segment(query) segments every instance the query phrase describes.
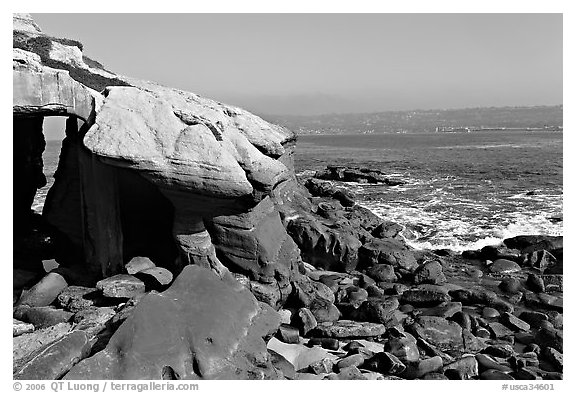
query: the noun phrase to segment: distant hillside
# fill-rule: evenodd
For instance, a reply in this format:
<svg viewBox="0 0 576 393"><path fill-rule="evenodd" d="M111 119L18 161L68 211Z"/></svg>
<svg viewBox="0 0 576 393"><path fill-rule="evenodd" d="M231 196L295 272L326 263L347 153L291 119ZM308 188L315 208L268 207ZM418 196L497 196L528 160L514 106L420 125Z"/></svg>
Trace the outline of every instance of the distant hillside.
<svg viewBox="0 0 576 393"><path fill-rule="evenodd" d="M284 126L300 134L334 134L416 132L454 131L469 129L473 131L482 129L517 128L544 128L554 130L563 129L563 105L556 106L468 108L464 109L432 110L399 111L359 114L332 114L312 116L261 115L267 120Z"/></svg>

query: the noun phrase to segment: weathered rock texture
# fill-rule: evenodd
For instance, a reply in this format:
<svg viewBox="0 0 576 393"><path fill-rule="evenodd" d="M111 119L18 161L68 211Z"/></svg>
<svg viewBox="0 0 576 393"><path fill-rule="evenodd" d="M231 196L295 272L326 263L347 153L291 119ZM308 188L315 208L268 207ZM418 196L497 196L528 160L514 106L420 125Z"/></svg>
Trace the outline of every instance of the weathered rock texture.
<svg viewBox="0 0 576 393"><path fill-rule="evenodd" d="M165 369L169 367L178 379L237 379L270 377L272 372L263 338L279 326L280 316L270 308L262 308L250 292L245 289L233 278L221 279L211 271L197 266L187 266L168 290L159 294L149 294L138 304L130 317L123 323L110 340L106 348L95 355L82 361L66 374L65 379L162 379Z"/></svg>
<svg viewBox="0 0 576 393"><path fill-rule="evenodd" d="M296 271L300 253L282 225L275 205L267 198L280 184L294 178L291 145L295 138L293 133L240 109L187 92L116 75L82 55L82 44L72 40L54 38L44 35L28 15L16 15L14 25L14 82L15 152L15 198L18 202L15 222L25 223L37 187L44 186L41 154L43 150L42 120L44 116L68 116L68 121L55 183L46 200L44 217L54 228L63 255L58 255L59 262L74 264L84 261L86 268L95 278L122 273L124 264L135 256L148 256L157 264L178 272L187 264L199 264L223 275L228 267L279 288L279 299L285 298L289 280ZM243 256L233 255L239 244L247 246ZM248 216L252 217L248 226L240 221ZM206 231L205 222L214 233Z"/></svg>

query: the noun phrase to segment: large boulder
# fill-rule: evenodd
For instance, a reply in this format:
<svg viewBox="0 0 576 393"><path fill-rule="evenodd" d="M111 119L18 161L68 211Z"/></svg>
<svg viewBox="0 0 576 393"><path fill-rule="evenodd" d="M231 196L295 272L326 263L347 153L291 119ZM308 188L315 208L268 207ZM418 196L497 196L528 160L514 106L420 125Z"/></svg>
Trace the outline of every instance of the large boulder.
<svg viewBox="0 0 576 393"><path fill-rule="evenodd" d="M386 326L399 324L396 318L396 310L398 309L399 303L397 299L393 297L386 299L370 297L357 308L353 310L350 315L354 320L378 323L382 324Z"/></svg>
<svg viewBox="0 0 576 393"><path fill-rule="evenodd" d="M144 82L141 87L111 87L106 90L103 105L97 110L95 122L84 138L84 144L89 150L109 164L136 170L159 187L179 209L184 202L183 209L201 216L215 215L219 212L235 212L243 210L242 199L252 199L254 190L270 190L278 182L288 177L288 170L283 164L263 154L249 141L236 122L233 108L218 107L216 102L199 100L194 94L165 88ZM282 148L278 142L273 151Z"/></svg>
<svg viewBox="0 0 576 393"><path fill-rule="evenodd" d="M563 236L531 235L521 235L511 238L505 239L504 243L507 247L520 250L524 253L531 253L535 251L544 250L552 253L557 258L562 255L563 245Z"/></svg>
<svg viewBox="0 0 576 393"><path fill-rule="evenodd" d="M415 324L411 325L411 329L416 335L443 350L461 350L463 347L462 328L455 322L447 320L441 317L433 316L422 316L417 319Z"/></svg>
<svg viewBox="0 0 576 393"><path fill-rule="evenodd" d="M431 284L440 285L446 282L446 278L443 272L442 265L437 261L430 261L421 265L415 270L414 275L414 283L417 284L429 283Z"/></svg>
<svg viewBox="0 0 576 393"><path fill-rule="evenodd" d="M219 259L230 270L244 274L252 280L267 284L274 283L274 290L278 292L277 298L282 301L291 293L290 282L295 280L299 274L298 267L301 260L299 249L287 232L281 221L279 213L271 199L268 197L263 200L253 209L246 213L232 216L223 216L206 219L205 222ZM274 307L278 304L270 304Z"/></svg>
<svg viewBox="0 0 576 393"><path fill-rule="evenodd" d="M310 215L305 216L303 215L290 220L287 227L288 231L300 249L304 261L318 267L328 270L338 271L342 272L354 270L358 263L358 250L362 244L352 232L344 231L340 228L332 228L325 225L319 220Z"/></svg>
<svg viewBox="0 0 576 393"><path fill-rule="evenodd" d="M280 321L278 314L269 307L259 305L254 296L231 277L222 279L209 270L195 266L187 266L168 289L162 293L151 293L141 300L128 318L113 335L105 349L79 363L66 375L65 379L161 379L168 368L179 379L242 379L266 377L271 371L264 338L278 328Z"/></svg>
<svg viewBox="0 0 576 393"><path fill-rule="evenodd" d="M385 221L370 210L362 206L356 205L347 209L346 210L345 217L347 218L349 225L358 230L364 230L370 233L376 232L379 234L384 235L388 233L386 228L394 224L391 222ZM375 230L382 226L384 227L382 232ZM376 236L382 238L388 236Z"/></svg>
<svg viewBox="0 0 576 393"><path fill-rule="evenodd" d="M313 178L308 178L304 184L313 196L322 197L333 198L337 200L344 206L352 206L356 203L354 202L355 197L353 193L347 190L333 185L328 181L324 181Z"/></svg>
<svg viewBox="0 0 576 393"><path fill-rule="evenodd" d="M362 246L359 251L359 259L361 267L368 267L377 264L387 264L408 270L413 271L419 266L412 251L402 241L395 239L373 239Z"/></svg>

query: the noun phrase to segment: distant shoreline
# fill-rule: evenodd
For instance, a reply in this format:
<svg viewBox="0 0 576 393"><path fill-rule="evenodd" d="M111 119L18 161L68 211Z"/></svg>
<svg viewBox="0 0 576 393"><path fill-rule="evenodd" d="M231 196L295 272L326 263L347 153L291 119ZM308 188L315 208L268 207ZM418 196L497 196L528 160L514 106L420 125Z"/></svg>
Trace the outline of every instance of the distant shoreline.
<svg viewBox="0 0 576 393"><path fill-rule="evenodd" d="M366 132L362 131L358 132L344 132L340 133L330 132L320 132L316 133L310 132L300 133L295 131L298 136L341 136L386 135L395 135L399 134L420 135L447 134L461 134L472 133L495 132L520 132L524 131L531 132L540 132L563 133L563 129L554 129L554 130L543 128L507 128L505 129L491 128L489 129L483 129L471 131L470 132L466 131L421 131L393 132L389 131L379 132Z"/></svg>

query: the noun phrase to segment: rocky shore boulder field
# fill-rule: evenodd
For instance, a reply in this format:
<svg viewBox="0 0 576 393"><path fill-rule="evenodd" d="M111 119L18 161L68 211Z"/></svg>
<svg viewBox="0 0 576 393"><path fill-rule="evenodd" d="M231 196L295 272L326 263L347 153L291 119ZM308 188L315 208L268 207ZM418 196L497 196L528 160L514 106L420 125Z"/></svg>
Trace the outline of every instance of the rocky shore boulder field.
<svg viewBox="0 0 576 393"><path fill-rule="evenodd" d="M416 250L404 242L401 225L378 216L357 203L356 196L347 189L346 182L381 184L392 188L403 183L379 171L331 165L307 179L296 179L293 162L296 134L243 110L191 93L115 74L83 54L81 42L45 35L27 13L14 15L13 47L14 191L13 331L13 379L157 379L424 380L554 380L563 378L563 238L537 235L512 237L499 245L457 253L447 250ZM36 190L45 185L42 156L45 146L43 119L49 116L66 117L66 130L54 183L47 196L42 215L30 211Z"/></svg>

